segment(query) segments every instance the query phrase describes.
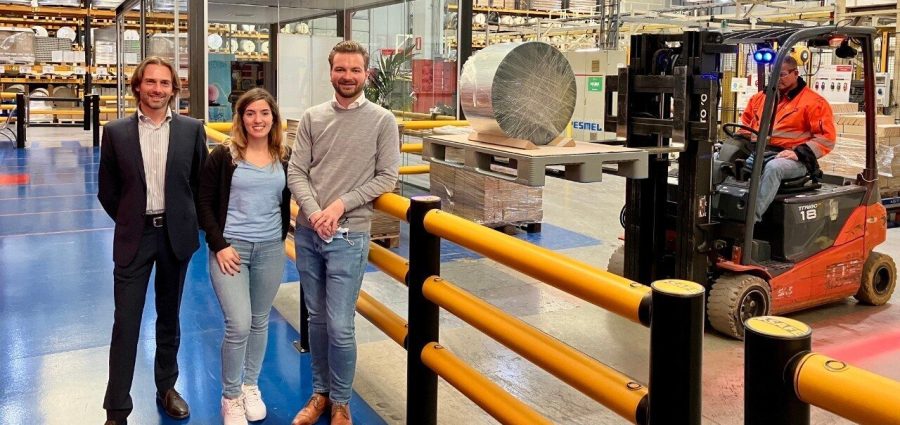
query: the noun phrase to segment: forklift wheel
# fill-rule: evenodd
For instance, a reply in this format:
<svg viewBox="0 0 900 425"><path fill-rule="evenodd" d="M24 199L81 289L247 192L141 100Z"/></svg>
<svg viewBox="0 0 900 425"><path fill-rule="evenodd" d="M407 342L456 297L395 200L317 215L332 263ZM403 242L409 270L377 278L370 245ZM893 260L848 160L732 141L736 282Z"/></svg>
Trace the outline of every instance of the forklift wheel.
<svg viewBox="0 0 900 425"><path fill-rule="evenodd" d="M624 249L624 245L619 245L610 256L607 269L608 272L624 277L624 255L625 257Z"/></svg>
<svg viewBox="0 0 900 425"><path fill-rule="evenodd" d="M720 332L737 339L744 339L744 321L752 317L768 315L770 307L770 294L768 283L760 277L748 274L738 274L726 273L717 279L710 290L707 308L707 316L713 328Z"/></svg>
<svg viewBox="0 0 900 425"><path fill-rule="evenodd" d="M858 300L862 303L876 306L885 304L891 297L896 285L896 266L893 260L890 256L877 252L872 251L864 266L862 280L860 287L855 297Z"/></svg>

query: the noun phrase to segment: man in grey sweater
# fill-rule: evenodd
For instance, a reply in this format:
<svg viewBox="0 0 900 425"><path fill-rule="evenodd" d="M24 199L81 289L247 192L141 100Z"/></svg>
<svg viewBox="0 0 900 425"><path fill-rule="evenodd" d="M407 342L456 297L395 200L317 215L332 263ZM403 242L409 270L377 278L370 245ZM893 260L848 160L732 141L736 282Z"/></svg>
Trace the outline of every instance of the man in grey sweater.
<svg viewBox="0 0 900 425"><path fill-rule="evenodd" d="M355 41L342 41L330 52L331 80L335 93L333 100L310 108L303 115L289 165L288 185L300 208L296 223L295 243L297 263L304 300L308 308L313 395L294 419L292 425L312 425L330 407L332 425L352 424L348 407L355 373L356 351L354 320L356 303L367 263L373 200L384 193L392 191L398 179L399 149L397 126L392 113L366 100L362 93L367 79L368 52Z"/></svg>

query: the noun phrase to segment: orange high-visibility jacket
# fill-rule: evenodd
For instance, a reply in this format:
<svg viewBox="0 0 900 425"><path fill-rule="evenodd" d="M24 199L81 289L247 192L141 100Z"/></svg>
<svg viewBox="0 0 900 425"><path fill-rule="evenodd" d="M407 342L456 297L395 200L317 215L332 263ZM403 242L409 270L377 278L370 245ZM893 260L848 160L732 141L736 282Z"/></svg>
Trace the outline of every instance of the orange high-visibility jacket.
<svg viewBox="0 0 900 425"><path fill-rule="evenodd" d="M785 149L791 149L803 143L807 144L817 158L824 156L834 148L836 139L836 132L832 110L828 102L820 95L811 90L807 85L794 90L786 96L780 96L776 111L773 132L767 144ZM765 92L759 92L750 99L741 117L743 124L758 130L760 125L765 99Z"/></svg>

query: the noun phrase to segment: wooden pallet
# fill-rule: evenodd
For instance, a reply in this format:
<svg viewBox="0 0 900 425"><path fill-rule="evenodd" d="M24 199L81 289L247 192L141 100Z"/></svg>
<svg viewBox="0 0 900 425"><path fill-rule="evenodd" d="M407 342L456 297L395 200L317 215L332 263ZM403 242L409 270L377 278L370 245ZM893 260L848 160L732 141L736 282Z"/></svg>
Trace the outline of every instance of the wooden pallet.
<svg viewBox="0 0 900 425"><path fill-rule="evenodd" d="M521 230L529 234L536 233L540 233L542 230L542 222L520 222L518 223L486 224L485 226L509 235L515 235Z"/></svg>
<svg viewBox="0 0 900 425"><path fill-rule="evenodd" d="M646 178L648 174L648 153L644 150L615 146L578 142L573 147L541 146L537 149L527 150L468 140L467 135L443 135L423 138L423 159L436 163L463 168L479 173L533 187L543 186L546 168L550 166L561 166L564 170L562 178L578 182L594 182L601 181L603 172L607 172L630 178ZM512 173L508 174L495 171L490 167L497 157L507 159ZM464 153L464 162L458 163L447 158L447 147L463 149Z"/></svg>
<svg viewBox="0 0 900 425"><path fill-rule="evenodd" d="M371 235L370 240L386 248L398 248L400 244L400 234L382 234L380 235Z"/></svg>

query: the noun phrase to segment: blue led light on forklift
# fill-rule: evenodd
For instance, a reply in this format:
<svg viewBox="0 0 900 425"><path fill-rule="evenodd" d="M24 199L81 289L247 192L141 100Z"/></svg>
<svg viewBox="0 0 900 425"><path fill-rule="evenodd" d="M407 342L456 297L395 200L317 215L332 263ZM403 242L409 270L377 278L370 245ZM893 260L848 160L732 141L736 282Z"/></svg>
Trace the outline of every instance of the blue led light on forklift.
<svg viewBox="0 0 900 425"><path fill-rule="evenodd" d="M754 52L753 57L756 62L765 64L772 63L776 57L776 53L773 49L769 48L761 48Z"/></svg>

